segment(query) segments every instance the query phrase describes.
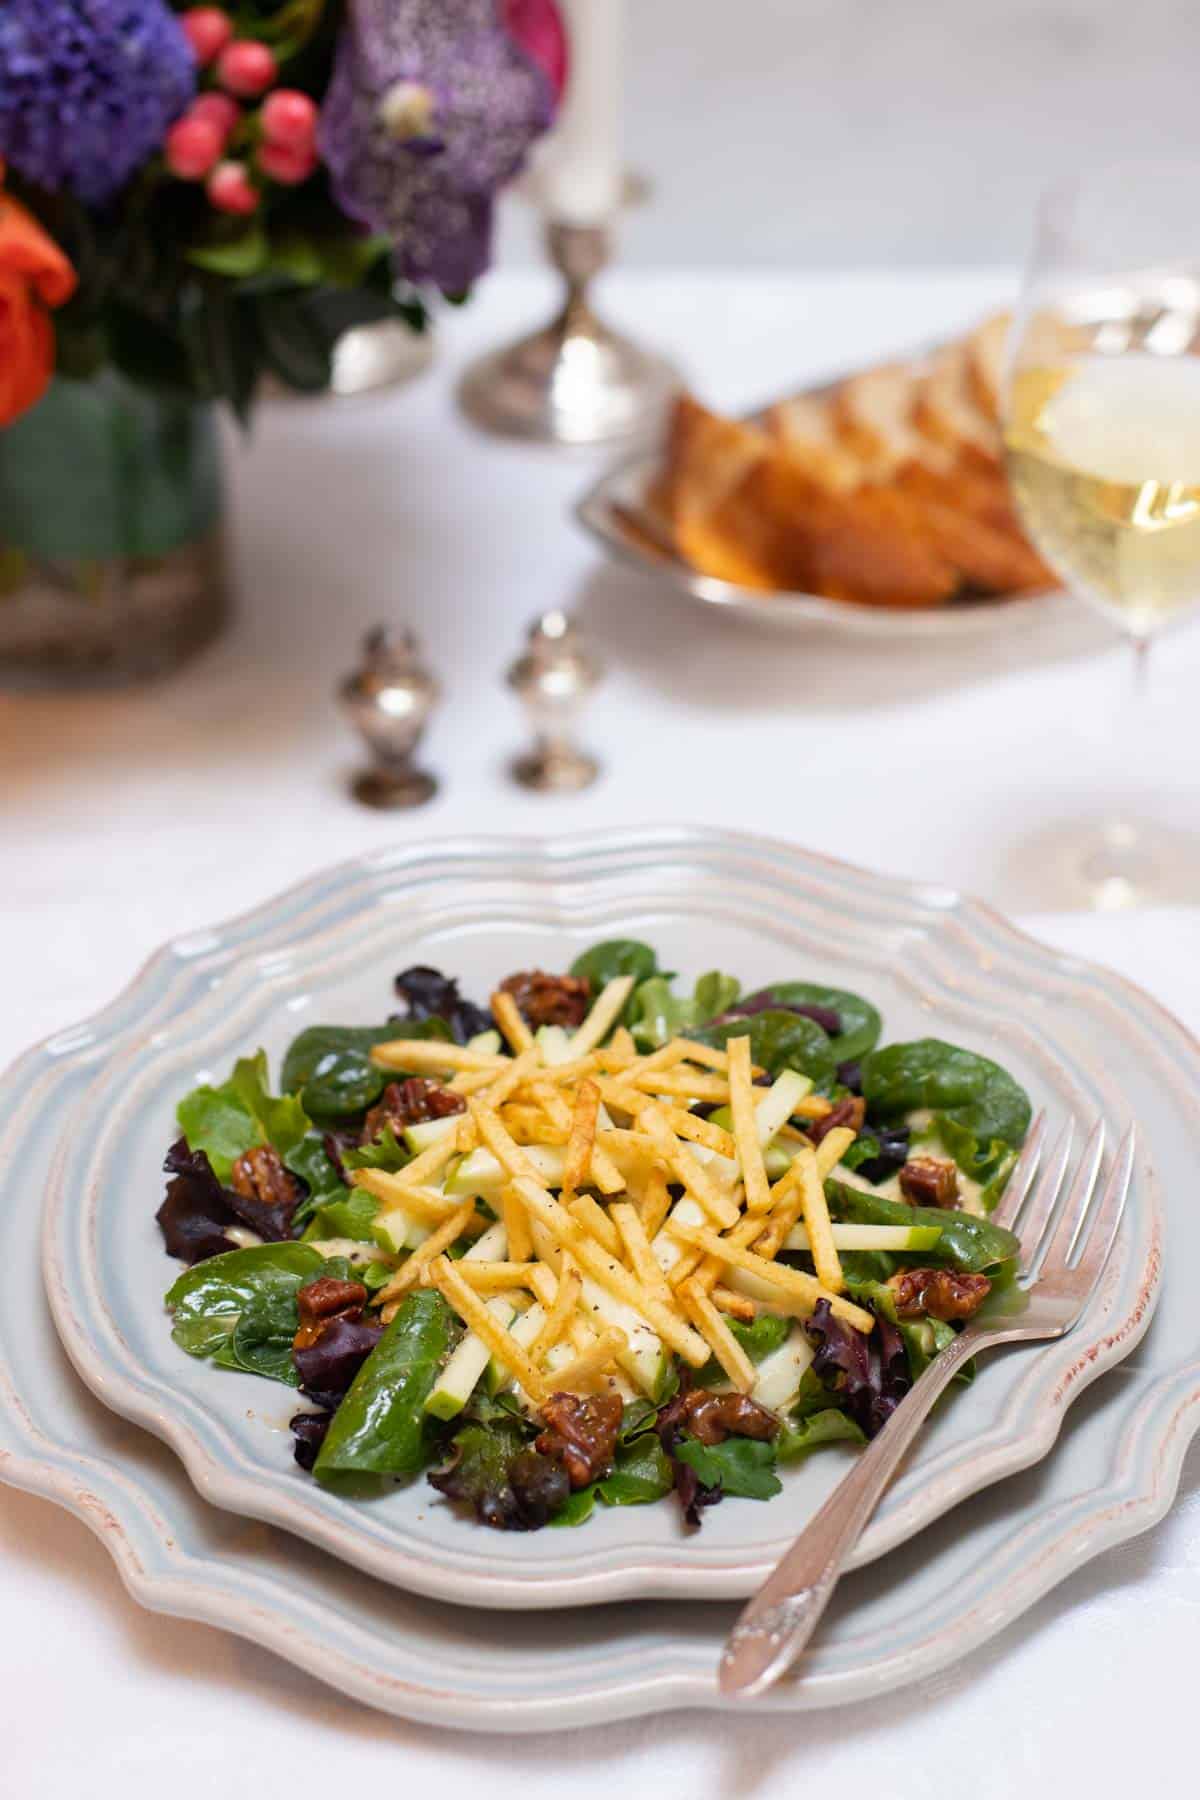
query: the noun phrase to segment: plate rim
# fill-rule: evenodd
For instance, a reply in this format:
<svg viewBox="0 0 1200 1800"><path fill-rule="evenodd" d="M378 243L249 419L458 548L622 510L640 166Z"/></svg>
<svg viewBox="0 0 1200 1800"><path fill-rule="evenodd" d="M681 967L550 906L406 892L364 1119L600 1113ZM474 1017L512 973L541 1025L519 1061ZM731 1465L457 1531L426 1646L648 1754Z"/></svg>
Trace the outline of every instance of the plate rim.
<svg viewBox="0 0 1200 1800"><path fill-rule="evenodd" d="M46 1288L59 1334L78 1373L104 1403L170 1443L205 1500L297 1533L377 1576L426 1597L515 1610L538 1610L643 1596L703 1600L743 1597L765 1577L790 1538L745 1556L729 1555L701 1566L683 1553L647 1562L643 1547L610 1548L587 1569L585 1555L559 1556L574 1568L480 1574L481 1545L430 1554L414 1532L374 1532L372 1521L333 1510L324 1497L286 1482L290 1469L266 1475L244 1463L218 1418L188 1423L203 1410L188 1401L176 1412L160 1378L140 1380L112 1358L112 1343L97 1343L96 1318L80 1318L78 1284L67 1281L64 1234L71 1223L88 1223L91 1214L73 1215L62 1174L68 1147L65 1138L56 1157L43 1239ZM1040 1459L1052 1448L1068 1404L1089 1382L1133 1349L1152 1315L1160 1263L1155 1233L1131 1310L1114 1324L1109 1318L1111 1300L1127 1270L1116 1267L1094 1306L1087 1344L1058 1350L1054 1385L1044 1358L1030 1369L995 1423L980 1435L981 1455L966 1462L946 1456L928 1472L924 1490L873 1526L852 1566L874 1559L986 1484ZM342 872L355 871L364 881L397 868L397 858L384 853L316 873L236 920L163 947L175 987L185 980L177 965L181 942L186 960L217 950L237 964L250 954L250 946L229 943L239 926L282 941L321 936L320 896L347 895L347 916L368 916L365 892L337 883ZM894 905L915 907L934 947L933 923L970 905L942 890L897 882L773 841L741 834L673 827L647 828L634 836L653 868L684 844L818 865L834 882L863 882ZM631 834L604 832L551 840L498 838L431 841L399 858L415 875L449 860L511 859L519 844L532 868L617 856L624 867L631 849ZM156 956L113 1004L137 1011L135 989L159 964ZM308 897L314 924L292 918L292 903ZM1151 1219L1161 1225L1161 1209L1150 1178ZM1042 956L1060 968L1062 960L1029 938ZM248 993L270 986L260 978L247 984ZM161 1003L169 1005L173 982L169 978ZM97 1306L100 1283L84 1298ZM781 881L795 880L785 863Z"/></svg>

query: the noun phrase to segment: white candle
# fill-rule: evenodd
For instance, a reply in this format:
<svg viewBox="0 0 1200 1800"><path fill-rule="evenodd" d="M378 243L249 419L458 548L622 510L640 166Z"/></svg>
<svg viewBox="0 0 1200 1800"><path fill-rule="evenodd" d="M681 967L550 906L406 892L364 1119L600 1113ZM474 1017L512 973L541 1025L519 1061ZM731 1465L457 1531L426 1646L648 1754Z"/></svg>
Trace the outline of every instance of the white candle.
<svg viewBox="0 0 1200 1800"><path fill-rule="evenodd" d="M622 186L621 133L622 70L625 27L625 0L559 0L569 36L568 83L556 124L539 160L537 183L547 216L556 222L589 226L612 219L620 205Z"/></svg>

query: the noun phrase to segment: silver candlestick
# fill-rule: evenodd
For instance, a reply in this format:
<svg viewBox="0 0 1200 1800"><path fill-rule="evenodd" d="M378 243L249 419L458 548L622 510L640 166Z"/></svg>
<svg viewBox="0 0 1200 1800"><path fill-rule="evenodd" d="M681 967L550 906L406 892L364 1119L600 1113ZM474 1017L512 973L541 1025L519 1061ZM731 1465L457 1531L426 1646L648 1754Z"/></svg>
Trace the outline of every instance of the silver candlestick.
<svg viewBox="0 0 1200 1800"><path fill-rule="evenodd" d="M671 365L609 328L594 312L590 300L591 283L612 257L610 228L551 223L545 228L548 253L565 284L565 302L557 317L543 329L482 359L469 369L460 387L460 401L468 416L487 431L561 445L589 445L629 436L657 425L680 381Z"/></svg>
<svg viewBox="0 0 1200 1800"><path fill-rule="evenodd" d="M352 791L359 802L378 809L412 808L426 803L438 790L433 774L415 765L413 759L431 713L440 696L440 685L422 662L414 635L406 630L392 632L377 626L365 638L362 665L340 685L339 698L344 713L366 741L374 760L372 766L359 772L352 782Z"/></svg>
<svg viewBox="0 0 1200 1800"><path fill-rule="evenodd" d="M526 650L508 669L507 682L522 702L534 733L533 746L510 765L518 783L539 792L577 791L590 785L599 772L599 762L575 744L572 731L592 691L602 676L602 666L581 646L573 621L562 611L551 611L534 621L529 630Z"/></svg>

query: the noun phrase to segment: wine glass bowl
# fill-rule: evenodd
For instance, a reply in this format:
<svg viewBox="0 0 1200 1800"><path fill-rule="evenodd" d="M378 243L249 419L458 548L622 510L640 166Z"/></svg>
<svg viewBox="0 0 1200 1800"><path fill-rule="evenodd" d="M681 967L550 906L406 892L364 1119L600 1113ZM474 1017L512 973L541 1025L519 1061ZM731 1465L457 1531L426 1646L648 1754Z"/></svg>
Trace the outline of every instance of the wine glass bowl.
<svg viewBox="0 0 1200 1800"><path fill-rule="evenodd" d="M1114 622L1133 647L1143 676L1150 639L1200 605L1200 240L1185 200L1195 182L1190 168L1135 166L1091 173L1049 190L1040 209L1035 244L1010 336L1001 418L1010 484L1027 534L1065 584ZM1200 898L1200 840L1158 830L1154 819L1109 819L1081 836L1074 859L1079 898L1109 907L1157 898ZM1127 706L1115 708L1125 746L1145 741L1148 719L1130 726Z"/></svg>

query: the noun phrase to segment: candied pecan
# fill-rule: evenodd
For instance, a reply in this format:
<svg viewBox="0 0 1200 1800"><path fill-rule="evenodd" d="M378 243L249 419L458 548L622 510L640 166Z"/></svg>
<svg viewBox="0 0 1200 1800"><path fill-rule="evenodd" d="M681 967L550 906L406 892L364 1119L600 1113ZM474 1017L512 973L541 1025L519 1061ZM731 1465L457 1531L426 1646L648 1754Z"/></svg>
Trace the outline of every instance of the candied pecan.
<svg viewBox="0 0 1200 1800"><path fill-rule="evenodd" d="M861 1130L865 1119L865 1102L860 1096L848 1095L839 1100L823 1118L805 1123L805 1129L813 1144L819 1144L830 1131L839 1126L849 1126L856 1134Z"/></svg>
<svg viewBox="0 0 1200 1800"><path fill-rule="evenodd" d="M912 1204L952 1209L960 1205L957 1167L952 1161L932 1157L910 1158L899 1170L898 1179L901 1195Z"/></svg>
<svg viewBox="0 0 1200 1800"><path fill-rule="evenodd" d="M762 1440L769 1440L777 1435L781 1424L775 1414L746 1395L736 1392L718 1394L698 1388L685 1397L683 1410L684 1418L693 1436L706 1446L722 1442L729 1434Z"/></svg>
<svg viewBox="0 0 1200 1800"><path fill-rule="evenodd" d="M932 1267L900 1270L889 1278L889 1285L894 1291L897 1317L912 1318L924 1314L943 1321L967 1320L975 1314L990 1290L991 1282L985 1275Z"/></svg>
<svg viewBox="0 0 1200 1800"><path fill-rule="evenodd" d="M609 1393L584 1398L564 1391L550 1396L540 1410L546 1428L535 1440L535 1448L543 1455L561 1460L573 1488L578 1489L601 1477L610 1469L623 1416L623 1407L619 1394Z"/></svg>
<svg viewBox="0 0 1200 1800"><path fill-rule="evenodd" d="M389 1127L397 1138L408 1126L465 1112L466 1106L463 1097L437 1082L413 1076L401 1082L389 1083L380 1100L366 1115L361 1140L364 1144L371 1143Z"/></svg>
<svg viewBox="0 0 1200 1800"><path fill-rule="evenodd" d="M319 1277L299 1289L297 1296L299 1327L293 1341L293 1350L307 1349L317 1342L336 1318L356 1323L361 1317L369 1292L363 1283L331 1277Z"/></svg>
<svg viewBox="0 0 1200 1800"><path fill-rule="evenodd" d="M295 1205L301 1193L295 1177L285 1168L276 1150L269 1145L251 1148L236 1159L231 1170L231 1185L239 1195L272 1207Z"/></svg>
<svg viewBox="0 0 1200 1800"><path fill-rule="evenodd" d="M573 1028L581 1024L589 1008L591 996L591 986L588 978L565 975L554 975L538 970L515 973L500 983L501 990L511 994L525 1022L535 1028L544 1025L556 1025Z"/></svg>

